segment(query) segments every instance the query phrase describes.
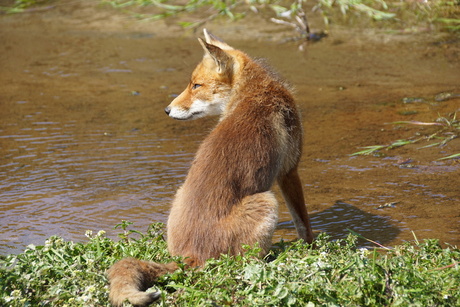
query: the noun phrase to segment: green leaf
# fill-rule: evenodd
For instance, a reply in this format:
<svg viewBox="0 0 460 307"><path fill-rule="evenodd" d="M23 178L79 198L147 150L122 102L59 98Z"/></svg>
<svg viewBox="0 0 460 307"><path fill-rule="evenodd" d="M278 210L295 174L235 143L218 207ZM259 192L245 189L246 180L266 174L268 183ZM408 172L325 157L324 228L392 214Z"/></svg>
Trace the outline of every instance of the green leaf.
<svg viewBox="0 0 460 307"><path fill-rule="evenodd" d="M443 157L436 160L442 160L451 159L460 158L460 153L456 153L458 154L449 155L451 156Z"/></svg>

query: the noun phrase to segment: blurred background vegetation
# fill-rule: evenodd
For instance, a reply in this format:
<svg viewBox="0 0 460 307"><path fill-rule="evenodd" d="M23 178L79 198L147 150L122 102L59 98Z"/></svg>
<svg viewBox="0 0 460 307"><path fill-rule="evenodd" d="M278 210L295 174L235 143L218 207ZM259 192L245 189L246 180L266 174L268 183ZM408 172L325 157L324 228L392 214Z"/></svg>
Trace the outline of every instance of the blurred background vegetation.
<svg viewBox="0 0 460 307"><path fill-rule="evenodd" d="M245 18L251 18L257 15L274 23L292 27L302 37L315 38L310 32L310 27L327 31L331 24L341 24L349 26L374 27L388 29L389 31L410 32L431 31L431 30L452 32L458 34L460 30L460 0L308 0L180 0L176 1L160 0L95 0L104 5L108 5L144 20L172 19L185 28L192 28L200 26L216 18L225 18L231 20L239 20ZM0 12L8 14L40 9L44 7L58 4L60 0L0 0Z"/></svg>

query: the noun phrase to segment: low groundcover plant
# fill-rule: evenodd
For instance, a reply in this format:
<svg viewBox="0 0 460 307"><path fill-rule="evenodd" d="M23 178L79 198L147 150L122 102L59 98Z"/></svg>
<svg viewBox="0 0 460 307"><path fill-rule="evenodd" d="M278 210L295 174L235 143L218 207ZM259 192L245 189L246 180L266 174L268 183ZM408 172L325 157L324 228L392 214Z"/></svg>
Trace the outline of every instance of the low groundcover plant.
<svg viewBox="0 0 460 307"><path fill-rule="evenodd" d="M282 241L274 245L271 253L264 259L257 259L258 247L247 247L247 253L243 256L232 257L226 256L209 260L203 268L196 270L179 270L163 277L155 284L154 289L162 291L162 298L158 305L199 306L367 306L460 306L460 250L454 246L441 247L437 240L414 241L390 248L365 248L356 246L357 236L351 233L346 239L333 241L325 234L319 234L314 247L298 242L288 243ZM125 257L133 257L161 262L181 261L169 256L163 234L163 224L152 224L146 233L127 229L131 223L124 222L117 226L122 228L119 241L106 238L104 230L94 235L89 230L86 234L89 240L85 243L75 243L56 236L50 237L43 246L28 246L24 252L18 255L8 255L0 257L0 306L108 306L108 287L105 272L115 261Z"/></svg>

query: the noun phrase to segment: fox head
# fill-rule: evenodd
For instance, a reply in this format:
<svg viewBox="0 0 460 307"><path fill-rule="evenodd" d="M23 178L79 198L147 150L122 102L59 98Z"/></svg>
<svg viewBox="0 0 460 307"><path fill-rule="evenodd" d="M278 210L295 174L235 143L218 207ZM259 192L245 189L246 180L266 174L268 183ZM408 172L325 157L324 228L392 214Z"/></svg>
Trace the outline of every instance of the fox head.
<svg viewBox="0 0 460 307"><path fill-rule="evenodd" d="M204 50L204 56L202 60L195 69L192 74L190 82L185 90L178 96L165 108L165 112L172 118L180 120L191 120L206 116L223 114L225 110L231 94L232 87L232 83L238 64L232 53L234 49L204 29L205 40L198 39Z"/></svg>

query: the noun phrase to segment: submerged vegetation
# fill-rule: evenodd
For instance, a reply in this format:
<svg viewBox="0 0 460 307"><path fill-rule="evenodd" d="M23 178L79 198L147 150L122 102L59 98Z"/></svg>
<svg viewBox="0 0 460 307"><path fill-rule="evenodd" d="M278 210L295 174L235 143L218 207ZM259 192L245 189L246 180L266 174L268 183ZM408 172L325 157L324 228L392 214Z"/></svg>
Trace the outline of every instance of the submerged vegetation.
<svg viewBox="0 0 460 307"><path fill-rule="evenodd" d="M320 305L385 306L460 306L460 249L452 246L442 248L436 240L416 241L390 248L377 245L374 249L356 247L356 235L350 234L347 239L331 241L325 233L317 238L315 248L298 242L292 243L278 242L265 260L257 259L258 248L248 248L247 255L234 257L223 256L219 259L212 259L200 270L179 270L160 279L154 288L162 291L160 306L176 305L181 306L316 306ZM162 224L152 224L146 233L126 229L131 224L124 221L118 242L107 238L102 230L95 235L88 231L86 235L90 239L85 243L74 243L55 236L48 239L44 246L29 246L22 254L3 256L0 260L0 306L108 306L108 287L104 272L117 260L129 256L156 261L165 262L173 260L167 252L162 230Z"/></svg>
<svg viewBox="0 0 460 307"><path fill-rule="evenodd" d="M432 147L444 147L451 141L460 137L460 121L457 116L457 112L453 112L443 116L439 115L438 118L431 122L411 121L398 121L389 124L400 126L409 125L428 127L432 127L432 129L423 133L418 131L414 136L406 139L400 139L384 145L373 145L363 147L361 151L356 152L350 155L352 156L361 155L373 155L382 156L382 150L389 150L415 143L419 144L423 142L425 143L417 149L422 149ZM435 101L441 101L440 99L446 100L452 98L457 98L458 94L447 93L448 97L444 97L446 93L441 93L435 97ZM426 103L425 99L421 98L404 98L403 103L412 103L416 102L421 103ZM460 158L460 153L456 153L448 156L441 157L437 160L455 159Z"/></svg>

